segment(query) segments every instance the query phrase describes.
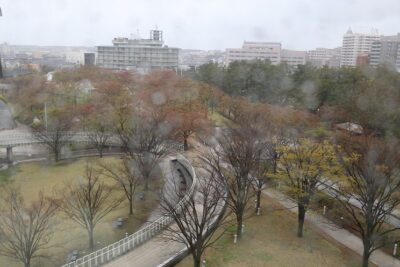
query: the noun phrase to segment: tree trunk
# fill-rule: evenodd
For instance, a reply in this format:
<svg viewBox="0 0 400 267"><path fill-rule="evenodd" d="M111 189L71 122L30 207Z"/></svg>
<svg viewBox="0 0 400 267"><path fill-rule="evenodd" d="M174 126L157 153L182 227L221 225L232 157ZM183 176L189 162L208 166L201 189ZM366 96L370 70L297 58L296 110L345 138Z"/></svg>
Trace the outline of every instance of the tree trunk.
<svg viewBox="0 0 400 267"><path fill-rule="evenodd" d="M144 190L147 191L148 191L149 187L149 177L147 176L145 177L144 178Z"/></svg>
<svg viewBox="0 0 400 267"><path fill-rule="evenodd" d="M94 242L93 233L93 229L89 229L88 231L89 237L89 247L90 251L93 251L94 247Z"/></svg>
<svg viewBox="0 0 400 267"><path fill-rule="evenodd" d="M30 259L26 259L24 263L24 267L30 267Z"/></svg>
<svg viewBox="0 0 400 267"><path fill-rule="evenodd" d="M237 231L236 229L237 238L238 242L240 240L242 235L243 221L243 215L241 214L237 214Z"/></svg>
<svg viewBox="0 0 400 267"><path fill-rule="evenodd" d="M301 238L302 236L303 238L303 229L305 217L306 210L304 205L303 204L299 204L298 207L298 229L297 236Z"/></svg>
<svg viewBox="0 0 400 267"><path fill-rule="evenodd" d="M129 214L132 215L133 213L133 196L131 196L131 199L129 201Z"/></svg>
<svg viewBox="0 0 400 267"><path fill-rule="evenodd" d="M362 260L362 267L368 267L369 265L370 249L369 244L368 246L368 241L365 241L364 244L364 246Z"/></svg>
<svg viewBox="0 0 400 267"><path fill-rule="evenodd" d="M103 147L101 144L99 148L98 151L99 149L99 155L101 159L103 156Z"/></svg>
<svg viewBox="0 0 400 267"><path fill-rule="evenodd" d="M59 152L57 148L54 152L55 160L55 162L58 162L59 160Z"/></svg>
<svg viewBox="0 0 400 267"><path fill-rule="evenodd" d="M200 256L196 254L197 255L193 255L193 266L196 267L201 267L201 256Z"/></svg>
<svg viewBox="0 0 400 267"><path fill-rule="evenodd" d="M187 151L188 149L188 144L187 137L184 137L184 151Z"/></svg>
<svg viewBox="0 0 400 267"><path fill-rule="evenodd" d="M258 209L259 207L260 209L261 194L262 190L261 192L261 188L258 188L257 195L256 210L257 213Z"/></svg>

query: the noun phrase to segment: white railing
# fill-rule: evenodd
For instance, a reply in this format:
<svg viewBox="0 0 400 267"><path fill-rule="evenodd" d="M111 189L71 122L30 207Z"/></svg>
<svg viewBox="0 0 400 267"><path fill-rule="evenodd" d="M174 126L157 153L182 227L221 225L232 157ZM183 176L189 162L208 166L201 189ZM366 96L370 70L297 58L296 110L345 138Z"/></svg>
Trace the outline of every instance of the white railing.
<svg viewBox="0 0 400 267"><path fill-rule="evenodd" d="M172 217L168 215L164 215L150 224L139 230L131 235L124 238L114 243L80 258L73 262L64 265L61 267L92 267L99 266L112 260L134 249L157 234L173 221ZM188 171L192 178L192 184L191 186L185 195L175 207L181 207L186 204L189 199L193 194L197 183L197 179L195 171L187 159L180 155L176 158Z"/></svg>

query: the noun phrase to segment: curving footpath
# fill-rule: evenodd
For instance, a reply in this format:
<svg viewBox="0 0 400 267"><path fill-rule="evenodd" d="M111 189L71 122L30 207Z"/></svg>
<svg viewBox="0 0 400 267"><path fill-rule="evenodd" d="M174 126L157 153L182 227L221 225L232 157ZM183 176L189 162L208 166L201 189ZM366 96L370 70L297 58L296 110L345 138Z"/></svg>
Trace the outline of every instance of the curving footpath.
<svg viewBox="0 0 400 267"><path fill-rule="evenodd" d="M158 234L168 225L172 222L172 218L167 215L163 215L159 210L155 215L156 220L145 225L139 230L131 235L103 248L84 256L76 261L64 265L61 267L84 267L107 266L138 266L142 267L151 266L155 266L169 258L176 252L175 248L182 251L182 244L176 244L163 241ZM191 185L182 199L177 201L177 206L184 205L194 193L197 179L194 169L188 161L183 156L177 155L178 162L186 168L192 179ZM178 175L172 165L171 158L167 158L162 163L161 169L166 180L165 189L174 191L176 179Z"/></svg>
<svg viewBox="0 0 400 267"><path fill-rule="evenodd" d="M154 267L166 261L184 249L184 245L178 242L168 241L162 238L162 233L147 241L139 247L128 253L102 266L113 267ZM171 164L167 164L170 162L164 161L164 166L162 166L163 174L167 182L171 184L165 186L167 189L174 190L176 178L178 175L176 169L172 168ZM187 196L192 195L195 187L197 178L193 168L185 158L181 158L179 162L187 163L184 165L192 176L193 181L188 193Z"/></svg>

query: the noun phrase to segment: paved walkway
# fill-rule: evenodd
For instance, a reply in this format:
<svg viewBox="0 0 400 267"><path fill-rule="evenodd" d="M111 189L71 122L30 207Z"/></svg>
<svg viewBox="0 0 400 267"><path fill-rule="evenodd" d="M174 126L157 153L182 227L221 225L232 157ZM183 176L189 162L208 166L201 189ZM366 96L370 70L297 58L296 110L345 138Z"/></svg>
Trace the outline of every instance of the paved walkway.
<svg viewBox="0 0 400 267"><path fill-rule="evenodd" d="M160 264L173 256L183 249L185 247L181 244L176 242L167 241L163 240L161 235L159 235L146 242L142 245L131 252L110 262L109 264L103 265L109 267L154 267Z"/></svg>
<svg viewBox="0 0 400 267"><path fill-rule="evenodd" d="M323 216L311 211L308 211L306 217L306 221L311 222L315 227L346 247L354 251L360 255L362 255L363 251L363 245L361 239L343 228L335 227L333 223ZM380 250L378 250L372 253L369 261L381 267L400 267L400 261L389 255ZM275 190L269 189L263 191L263 193L270 197L275 199L282 205L291 211L297 214L297 206L295 202L289 199L281 193Z"/></svg>
<svg viewBox="0 0 400 267"><path fill-rule="evenodd" d="M162 238L162 232L160 234L147 241L139 247L130 252L125 255L118 258L102 266L111 267L154 267L164 262L181 251L184 247L184 245L180 243L166 240ZM166 181L165 186L166 190L174 190L174 177L178 177L176 170L172 168L171 158L168 158L161 163L161 170ZM161 216L160 206L159 209L155 210L150 216L149 221L153 221Z"/></svg>

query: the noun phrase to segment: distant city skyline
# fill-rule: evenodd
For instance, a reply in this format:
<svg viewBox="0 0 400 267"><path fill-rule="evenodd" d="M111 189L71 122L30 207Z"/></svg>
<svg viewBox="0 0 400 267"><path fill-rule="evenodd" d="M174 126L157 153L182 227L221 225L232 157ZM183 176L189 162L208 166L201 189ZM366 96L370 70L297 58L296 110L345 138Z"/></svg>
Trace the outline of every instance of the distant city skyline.
<svg viewBox="0 0 400 267"><path fill-rule="evenodd" d="M14 45L73 46L91 46L110 45L113 38L123 36L128 37L139 30L141 38L148 38L149 31L157 25L164 33L165 45L187 49L222 50L241 47L243 41L256 41L281 42L284 49L310 50L319 47L334 48L342 45L342 38L350 26L354 32L367 32L372 28L377 28L382 35L394 35L400 32L400 17L397 12L400 8L400 0L365 1L357 0L328 0L324 1L300 0L267 1L263 0L212 0L194 1L172 0L167 1L157 0L138 1L118 0L111 1L99 0L59 0L55 1L45 0L3 0L0 4L4 15L0 19L0 43L7 42Z"/></svg>

